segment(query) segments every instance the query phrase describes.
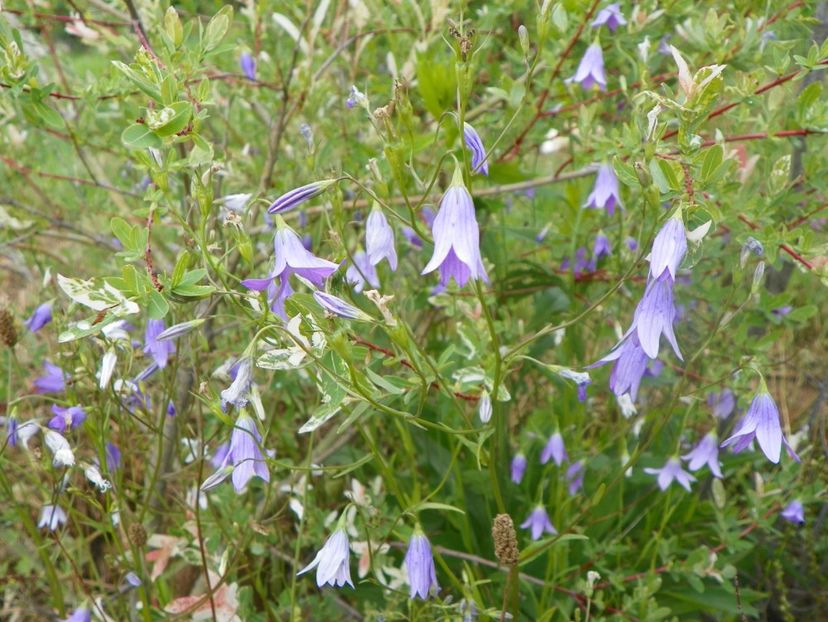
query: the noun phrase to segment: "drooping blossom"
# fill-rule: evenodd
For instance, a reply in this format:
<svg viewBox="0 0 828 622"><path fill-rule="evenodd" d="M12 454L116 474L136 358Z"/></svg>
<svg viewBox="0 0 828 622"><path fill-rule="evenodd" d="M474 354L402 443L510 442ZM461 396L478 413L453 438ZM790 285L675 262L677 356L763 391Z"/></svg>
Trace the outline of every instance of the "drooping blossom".
<svg viewBox="0 0 828 622"><path fill-rule="evenodd" d="M169 399L166 410L166 415L169 417L173 417L177 416L177 412L173 401Z"/></svg>
<svg viewBox="0 0 828 622"><path fill-rule="evenodd" d="M64 620L60 620L59 622L91 622L91 612L87 607L82 607L75 610L69 617Z"/></svg>
<svg viewBox="0 0 828 622"><path fill-rule="evenodd" d="M359 309L339 297L316 289L313 294L314 299L324 310L332 314L346 319L361 320L367 320L371 318Z"/></svg>
<svg viewBox="0 0 828 622"><path fill-rule="evenodd" d="M244 74L248 80L255 81L256 79L256 61L251 54L245 52L240 55L240 66Z"/></svg>
<svg viewBox="0 0 828 622"><path fill-rule="evenodd" d="M800 526L805 524L804 512L804 508L802 504L799 500L792 500L780 513L780 517L787 521Z"/></svg>
<svg viewBox="0 0 828 622"><path fill-rule="evenodd" d="M682 469L681 463L677 457L670 457L663 467L659 468L645 468L643 472L653 475L657 475L657 481L659 488L663 491L667 489L673 481L676 481L689 492L691 490L690 483L696 481L694 477Z"/></svg>
<svg viewBox="0 0 828 622"><path fill-rule="evenodd" d="M676 279L678 268L687 250L686 234L680 210L669 218L659 231L654 240L650 257L650 278L657 280L666 270L674 283Z"/></svg>
<svg viewBox="0 0 828 622"><path fill-rule="evenodd" d="M84 474L89 481L102 493L107 492L112 486L111 482L105 479L96 465L90 464L85 467Z"/></svg>
<svg viewBox="0 0 828 622"><path fill-rule="evenodd" d="M583 488L585 469L585 464L583 460L579 460L572 463L567 469L565 474L567 482L567 486L569 495L573 496Z"/></svg>
<svg viewBox="0 0 828 622"><path fill-rule="evenodd" d="M531 512L526 520L521 524L521 528L527 529L531 529L531 540L539 540L545 532L554 535L558 533L552 524L545 508L541 505L537 505Z"/></svg>
<svg viewBox="0 0 828 622"><path fill-rule="evenodd" d="M73 466L75 462L75 458L70 445L66 439L59 433L50 429L44 430L44 440L47 446L53 454L53 466L57 468Z"/></svg>
<svg viewBox="0 0 828 622"><path fill-rule="evenodd" d="M771 313L777 318L780 319L788 315L794 308L790 305L784 305L784 306L772 309Z"/></svg>
<svg viewBox="0 0 828 622"><path fill-rule="evenodd" d="M361 106L366 106L368 102L367 97L354 85L352 85L349 94L348 98L346 100L346 106L351 109L358 105Z"/></svg>
<svg viewBox="0 0 828 622"><path fill-rule="evenodd" d="M418 528L411 537L404 561L407 572L411 599L419 598L425 600L429 597L430 592L439 590L431 546L429 540Z"/></svg>
<svg viewBox="0 0 828 622"><path fill-rule="evenodd" d="M269 302L274 313L286 320L285 301L293 292L290 283L291 276L295 274L309 280L317 287L321 287L324 281L339 268L337 264L317 257L304 248L296 232L286 225L282 219L278 218L276 224L277 228L274 238L274 265L269 276L263 279L247 279L241 282L247 288L256 291L267 290ZM278 287L275 280L278 279Z"/></svg>
<svg viewBox="0 0 828 622"><path fill-rule="evenodd" d="M633 252L637 251L639 247L638 241L634 238L630 236L625 238L625 244L630 251Z"/></svg>
<svg viewBox="0 0 828 622"><path fill-rule="evenodd" d="M280 214L286 212L307 201L320 195L329 187L337 181L336 179L327 179L308 184L291 190L275 199L268 208L268 214Z"/></svg>
<svg viewBox="0 0 828 622"><path fill-rule="evenodd" d="M38 528L46 528L50 531L55 531L62 525L67 524L68 518L65 512L59 505L53 504L46 504L41 508L37 525Z"/></svg>
<svg viewBox="0 0 828 622"><path fill-rule="evenodd" d="M54 404L51 408L54 415L50 420L47 425L51 429L61 432L65 432L67 428L74 429L80 426L85 420L87 415L81 406L75 406L66 408Z"/></svg>
<svg viewBox="0 0 828 622"><path fill-rule="evenodd" d="M15 416L12 416L3 420L6 426L6 443L12 447L16 447L18 440L18 422Z"/></svg>
<svg viewBox="0 0 828 622"><path fill-rule="evenodd" d="M478 413L480 420L484 424L490 422L493 412L491 398L487 391L484 391L480 397Z"/></svg>
<svg viewBox="0 0 828 622"><path fill-rule="evenodd" d="M486 151L481 138L473 126L467 123L464 123L463 131L465 144L471 152L472 157L471 166L472 173L481 173L488 176L488 162L486 158Z"/></svg>
<svg viewBox="0 0 828 622"><path fill-rule="evenodd" d="M406 239L410 245L418 249L422 248L423 244L422 240L412 228L407 226L402 226L401 231L403 235Z"/></svg>
<svg viewBox="0 0 828 622"><path fill-rule="evenodd" d="M626 25L626 21L620 9L620 5L617 3L613 3L599 11L595 19L590 25L594 28L599 28L604 25L613 33L620 26Z"/></svg>
<svg viewBox="0 0 828 622"><path fill-rule="evenodd" d="M318 552L312 562L297 573L298 576L316 568L316 580L318 588L327 584L337 587L341 587L347 584L354 588L350 575L349 558L350 549L348 535L342 527L338 526Z"/></svg>
<svg viewBox="0 0 828 622"><path fill-rule="evenodd" d="M367 254L363 250L358 250L353 255L353 260L346 271L346 280L354 286L354 292L361 293L367 284L374 288L380 287L379 278L375 266L371 264Z"/></svg>
<svg viewBox="0 0 828 622"><path fill-rule="evenodd" d="M243 214L252 195L249 193L238 193L223 196L220 200L221 205L227 212L231 212L239 215Z"/></svg>
<svg viewBox="0 0 828 622"><path fill-rule="evenodd" d="M581 85L584 90L589 90L597 85L600 90L605 91L607 85L604 66L604 60L601 46L597 43L594 43L589 46L580 63L574 76L566 80L568 83L575 82Z"/></svg>
<svg viewBox="0 0 828 622"><path fill-rule="evenodd" d="M488 276L482 262L479 245L479 230L472 198L464 184L459 165L455 170L453 181L443 196L439 210L433 222L434 252L431 259L421 273L427 274L439 268L440 274L440 284L445 288L452 277L459 287L463 287L470 279L481 279L488 283Z"/></svg>
<svg viewBox="0 0 828 622"><path fill-rule="evenodd" d="M47 324L52 321L52 303L43 303L36 308L30 317L26 320L25 325L29 331L33 333L37 332Z"/></svg>
<svg viewBox="0 0 828 622"><path fill-rule="evenodd" d="M394 232L380 207L375 205L368 217L366 223L366 250L370 263L374 266L378 265L382 259L387 259L392 271L396 271L398 262L395 244Z"/></svg>
<svg viewBox="0 0 828 622"><path fill-rule="evenodd" d="M227 404L231 404L237 409L243 408L248 404L252 380L253 361L251 356L245 356L240 359L236 374L230 386L221 392L221 401L222 409L225 409Z"/></svg>
<svg viewBox="0 0 828 622"><path fill-rule="evenodd" d="M595 238L593 246L593 260L596 262L602 258L610 256L612 249L611 244L607 236L600 232Z"/></svg>
<svg viewBox="0 0 828 622"><path fill-rule="evenodd" d="M515 484L520 484L524 476L528 463L526 456L522 453L518 452L513 458L510 465L511 479Z"/></svg>
<svg viewBox="0 0 828 622"><path fill-rule="evenodd" d="M34 381L35 392L40 394L47 393L63 393L65 389L65 380L69 380L70 376L64 373L62 369L48 361L44 361L43 368L45 373Z"/></svg>
<svg viewBox="0 0 828 622"><path fill-rule="evenodd" d="M216 486L232 475L232 480L236 493L242 493L251 478L257 476L269 483L270 478L269 471L261 447L261 438L254 420L242 410L237 419L231 437L228 449L221 463L214 474L207 478L201 486L202 490L206 491Z"/></svg>
<svg viewBox="0 0 828 622"><path fill-rule="evenodd" d="M574 265L573 266L573 272L576 278L585 273L593 272L595 267L592 261L588 257L588 249L583 246L576 249ZM568 270L571 264L569 256L565 256L562 260L560 266L562 270Z"/></svg>
<svg viewBox="0 0 828 622"><path fill-rule="evenodd" d="M562 435L556 431L549 438L541 453L540 460L541 464L547 464L551 458L555 463L558 466L568 459Z"/></svg>
<svg viewBox="0 0 828 622"><path fill-rule="evenodd" d="M117 361L117 355L114 348L109 348L102 358L101 363L101 368L99 374L99 388L103 391L108 387L113 375Z"/></svg>
<svg viewBox="0 0 828 622"><path fill-rule="evenodd" d="M707 404L711 409L714 416L720 419L726 418L732 413L735 408L736 404L735 396L731 389L725 388L720 392L711 392L707 397Z"/></svg>
<svg viewBox="0 0 828 622"><path fill-rule="evenodd" d="M120 449L113 442L107 442L105 448L105 459L108 471L113 474L120 466L122 456Z"/></svg>
<svg viewBox="0 0 828 622"><path fill-rule="evenodd" d="M551 369L561 376L576 383L577 387L577 394L579 402L585 402L587 398L587 388L591 383L591 379L589 374L585 372L578 372L568 368L560 366L552 366Z"/></svg>
<svg viewBox="0 0 828 622"><path fill-rule="evenodd" d="M613 216L616 206L623 207L620 194L619 181L611 165L603 164L598 169L593 189L584 205L585 208L600 209L605 209L609 216Z"/></svg>
<svg viewBox="0 0 828 622"><path fill-rule="evenodd" d="M627 336L618 343L610 353L589 367L596 367L614 361L616 362L610 375L610 387L616 396L620 397L628 393L632 402L635 402L642 377L646 370L648 358L641 345L636 331L630 331Z"/></svg>
<svg viewBox="0 0 828 622"><path fill-rule="evenodd" d="M660 338L664 335L677 357L684 360L676 340L673 325L676 320L676 309L673 299L673 281L669 273L666 272L648 283L644 294L635 311L633 324L630 330L636 331L641 346L646 355L652 359L657 358L659 350Z"/></svg>
<svg viewBox="0 0 828 622"><path fill-rule="evenodd" d="M688 462L688 466L689 470L695 472L707 464L711 472L717 478L723 478L718 457L718 438L715 432L708 432L692 451L681 457Z"/></svg>
<svg viewBox="0 0 828 622"><path fill-rule="evenodd" d="M144 346L143 351L151 356L159 369L165 368L168 362L170 356L176 352L176 348L174 342L170 341L160 341L156 338L164 332L166 327L164 320L149 319L146 325Z"/></svg>
<svg viewBox="0 0 828 622"><path fill-rule="evenodd" d="M721 444L722 447L732 446L735 454L747 448L755 438L766 457L775 465L780 461L781 448L784 444L790 456L798 462L799 458L789 444L782 432L778 408L772 397L763 386L759 393L755 396L745 416L738 425L732 435Z"/></svg>

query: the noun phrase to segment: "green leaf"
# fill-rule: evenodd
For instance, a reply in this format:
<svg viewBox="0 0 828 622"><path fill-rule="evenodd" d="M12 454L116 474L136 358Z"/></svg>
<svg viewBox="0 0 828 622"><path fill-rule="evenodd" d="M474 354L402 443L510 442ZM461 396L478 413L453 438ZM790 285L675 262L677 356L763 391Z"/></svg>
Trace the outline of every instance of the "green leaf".
<svg viewBox="0 0 828 622"><path fill-rule="evenodd" d="M703 182L707 181L718 168L722 162L723 158L723 148L719 145L714 145L707 150L703 162L701 170L701 181Z"/></svg>
<svg viewBox="0 0 828 622"><path fill-rule="evenodd" d="M139 73L124 63L119 61L111 61L116 68L139 88L144 93L156 101L161 102L162 98L159 88L145 78Z"/></svg>
<svg viewBox="0 0 828 622"><path fill-rule="evenodd" d="M161 293L154 289L152 289L149 296L148 309L149 317L153 319L161 319L165 317L169 311L169 304Z"/></svg>
<svg viewBox="0 0 828 622"><path fill-rule="evenodd" d="M136 303L128 299L117 289L105 281L97 279L83 280L70 278L58 273L57 278L59 287L73 300L96 311L106 311L114 315L126 315L138 313L140 309Z"/></svg>
<svg viewBox="0 0 828 622"><path fill-rule="evenodd" d="M221 41L225 35L230 25L233 15L233 9L230 5L224 7L217 13L211 19L206 28L203 45L205 51L209 51L216 47Z"/></svg>
<svg viewBox="0 0 828 622"><path fill-rule="evenodd" d="M64 123L63 117L56 111L41 101L33 101L31 106L35 113L48 125L54 128L59 128L63 127Z"/></svg>
<svg viewBox="0 0 828 622"><path fill-rule="evenodd" d="M122 143L129 149L158 148L162 146L162 142L159 136L154 133L145 125L137 123L131 125L124 130L121 136Z"/></svg>
<svg viewBox="0 0 828 622"><path fill-rule="evenodd" d="M443 512L447 511L465 514L466 512L461 509L448 504L435 502L422 502L411 509L414 513L427 510L435 510Z"/></svg>
<svg viewBox="0 0 828 622"><path fill-rule="evenodd" d="M167 107L173 111L173 117L163 125L153 130L158 136L165 137L176 134L184 130L189 124L192 114L192 104L185 101L178 101Z"/></svg>

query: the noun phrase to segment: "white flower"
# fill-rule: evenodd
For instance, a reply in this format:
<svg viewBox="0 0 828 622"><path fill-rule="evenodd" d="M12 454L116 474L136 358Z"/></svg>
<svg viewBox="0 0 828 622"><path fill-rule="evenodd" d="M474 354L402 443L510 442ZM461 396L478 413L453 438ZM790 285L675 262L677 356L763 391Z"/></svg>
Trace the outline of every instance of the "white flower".
<svg viewBox="0 0 828 622"><path fill-rule="evenodd" d="M354 587L350 576L349 557L350 552L348 536L343 529L337 529L328 539L310 564L296 574L300 575L317 567L316 581L319 588L328 583L332 586L341 587L346 583Z"/></svg>
<svg viewBox="0 0 828 622"><path fill-rule="evenodd" d="M53 454L53 466L57 467L66 466L73 466L75 462L74 454L67 440L59 433L48 428L45 432L45 440L46 444Z"/></svg>
<svg viewBox="0 0 828 622"><path fill-rule="evenodd" d="M93 465L89 465L85 468L84 473L88 480L99 489L100 492L105 492L111 488L112 484L107 480L103 478L97 466Z"/></svg>
<svg viewBox="0 0 828 622"><path fill-rule="evenodd" d="M117 361L117 356L113 348L110 348L104 355L102 358L101 368L99 378L99 387L101 390L105 390L109 384Z"/></svg>

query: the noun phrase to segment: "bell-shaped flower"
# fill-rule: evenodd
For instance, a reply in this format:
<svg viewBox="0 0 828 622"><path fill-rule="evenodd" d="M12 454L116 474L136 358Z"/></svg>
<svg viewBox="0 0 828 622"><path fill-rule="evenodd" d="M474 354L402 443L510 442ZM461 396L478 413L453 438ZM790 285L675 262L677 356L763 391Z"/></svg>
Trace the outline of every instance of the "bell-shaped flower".
<svg viewBox="0 0 828 622"><path fill-rule="evenodd" d="M565 474L567 482L567 486L569 495L573 496L583 488L585 469L585 464L583 460L578 460L569 466Z"/></svg>
<svg viewBox="0 0 828 622"><path fill-rule="evenodd" d="M253 361L251 356L244 356L239 362L235 377L230 386L221 392L221 401L222 409L225 409L228 403L232 404L237 410L243 408L248 404L252 380Z"/></svg>
<svg viewBox="0 0 828 622"><path fill-rule="evenodd" d="M274 265L269 276L263 279L247 279L241 282L246 288L258 291L267 290L268 296L272 311L286 320L285 301L293 292L290 283L291 276L295 274L312 282L316 287L321 287L324 281L339 268L338 264L316 257L303 246L298 234L285 224L281 218L276 218L277 229L274 238Z"/></svg>
<svg viewBox="0 0 828 622"><path fill-rule="evenodd" d="M575 82L581 85L584 90L589 90L597 85L600 90L605 91L607 85L604 66L604 60L601 46L597 43L594 43L589 46L580 63L574 76L567 80L568 83Z"/></svg>
<svg viewBox="0 0 828 622"><path fill-rule="evenodd" d="M277 198L268 208L268 213L273 214L280 214L289 211L302 203L315 197L323 193L326 189L337 181L336 179L327 179L309 184L293 189Z"/></svg>
<svg viewBox="0 0 828 622"><path fill-rule="evenodd" d="M708 432L702 439L694 449L681 458L688 461L688 466L689 470L694 472L702 468L705 464L709 466L711 473L718 478L723 478L718 457L718 438L715 432Z"/></svg>
<svg viewBox="0 0 828 622"><path fill-rule="evenodd" d="M787 521L800 526L805 524L804 509L803 504L797 500L793 500L780 512L780 517Z"/></svg>
<svg viewBox="0 0 828 622"><path fill-rule="evenodd" d="M471 279L481 279L488 283L488 276L483 265L479 245L479 230L472 198L464 184L459 165L455 170L454 176L451 184L444 194L432 227L435 248L432 257L421 273L427 274L439 268L441 277L440 284L445 288L452 277L461 288Z"/></svg>
<svg viewBox="0 0 828 622"><path fill-rule="evenodd" d="M248 80L255 81L256 79L256 62L251 53L245 52L240 55L240 60L239 60L242 71Z"/></svg>
<svg viewBox="0 0 828 622"><path fill-rule="evenodd" d="M465 144L471 152L472 157L471 166L472 172L476 173L480 172L488 177L488 162L486 156L486 151L481 138L473 126L465 122L463 130Z"/></svg>
<svg viewBox="0 0 828 622"><path fill-rule="evenodd" d="M605 25L612 33L620 26L626 25L627 23L621 11L619 3L612 3L598 12L596 17L591 24L592 28L599 28Z"/></svg>
<svg viewBox="0 0 828 622"><path fill-rule="evenodd" d="M69 617L64 620L60 620L59 622L91 622L91 612L87 607L82 607L75 610Z"/></svg>
<svg viewBox="0 0 828 622"><path fill-rule="evenodd" d="M62 369L48 361L43 362L44 375L37 378L34 382L35 392L40 394L47 393L63 393L65 390L65 381L69 379L69 375L64 373Z"/></svg>
<svg viewBox="0 0 828 622"><path fill-rule="evenodd" d="M101 368L99 374L99 388L103 391L108 387L113 375L117 361L117 355L114 348L110 348L103 356L101 362Z"/></svg>
<svg viewBox="0 0 828 622"><path fill-rule="evenodd" d="M488 392L484 390L480 397L478 411L479 418L482 423L488 423L491 419L493 412L491 398Z"/></svg>
<svg viewBox="0 0 828 622"><path fill-rule="evenodd" d="M526 520L521 524L521 528L530 529L531 533L531 540L539 540L545 532L554 535L558 533L552 524L545 508L541 505L537 505L532 511Z"/></svg>
<svg viewBox="0 0 828 622"><path fill-rule="evenodd" d="M53 430L49 429L44 431L44 439L47 446L53 454L53 467L66 467L73 466L75 462L74 454L66 438Z"/></svg>
<svg viewBox="0 0 828 622"><path fill-rule="evenodd" d="M396 271L398 263L394 232L380 207L375 204L366 221L366 251L371 265L376 266L386 258L392 271Z"/></svg>
<svg viewBox="0 0 828 622"><path fill-rule="evenodd" d="M300 575L316 568L316 581L319 588L327 584L337 587L341 587L347 584L354 588L350 575L349 560L350 549L348 536L343 526L338 526L318 552L312 562L296 574Z"/></svg>
<svg viewBox="0 0 828 622"><path fill-rule="evenodd" d="M605 209L608 215L613 216L616 206L623 208L618 179L611 165L604 164L599 167L596 177L593 189L584 205L585 208L600 209Z"/></svg>
<svg viewBox="0 0 828 622"><path fill-rule="evenodd" d="M667 270L673 282L675 281L678 268L687 250L687 245L685 229L680 210L677 210L675 214L669 218L659 231L654 240L650 256L650 278L657 280Z"/></svg>
<svg viewBox="0 0 828 622"><path fill-rule="evenodd" d="M673 298L673 281L669 273L665 273L648 283L644 294L635 311L633 324L630 330L636 331L641 346L647 356L653 359L658 356L661 335L663 334L672 347L677 357L683 361L676 339L673 326L677 313Z"/></svg>
<svg viewBox="0 0 828 622"><path fill-rule="evenodd" d="M114 473L120 466L122 457L120 449L113 442L107 442L105 448L105 461L109 472Z"/></svg>
<svg viewBox="0 0 828 622"><path fill-rule="evenodd" d="M346 270L346 280L354 286L354 291L358 293L362 292L366 284L376 289L380 286L379 279L375 267L371 262L367 254L363 250L358 250L353 255L353 261Z"/></svg>
<svg viewBox="0 0 828 622"><path fill-rule="evenodd" d="M54 404L51 408L54 415L50 420L47 425L51 429L61 432L65 432L67 428L74 429L80 426L86 420L86 414L82 407L76 406L66 408Z"/></svg>
<svg viewBox="0 0 828 622"><path fill-rule="evenodd" d="M35 333L52 321L52 303L43 303L37 307L31 316L26 320L25 325L30 332Z"/></svg>
<svg viewBox="0 0 828 622"><path fill-rule="evenodd" d="M641 380L646 371L648 358L641 345L636 330L630 330L626 336L618 343L610 353L588 367L596 367L615 360L615 364L611 373L609 383L611 388L617 397L628 395L633 403L636 399Z"/></svg>
<svg viewBox="0 0 828 622"><path fill-rule="evenodd" d="M726 418L732 413L735 408L736 404L735 396L731 389L725 388L718 392L712 392L707 395L707 404L710 408L714 416L720 419Z"/></svg>
<svg viewBox="0 0 828 622"><path fill-rule="evenodd" d="M356 320L369 320L370 316L344 300L338 297L316 289L313 294L314 298L319 305L328 312L339 317Z"/></svg>
<svg viewBox="0 0 828 622"><path fill-rule="evenodd" d="M55 504L46 504L41 508L37 525L38 528L46 528L50 531L55 531L62 525L67 523L68 518L64 510L59 506Z"/></svg>
<svg viewBox="0 0 828 622"><path fill-rule="evenodd" d="M166 326L163 320L148 319L146 328L144 346L143 351L151 356L159 369L165 368L168 362L170 355L174 354L176 350L175 344L171 341L159 341L158 338L165 330Z"/></svg>
<svg viewBox="0 0 828 622"><path fill-rule="evenodd" d="M437 581L435 566L430 543L428 539L418 528L411 537L404 561L407 572L411 599L419 598L426 600L432 591L439 591L439 585Z"/></svg>
<svg viewBox="0 0 828 622"><path fill-rule="evenodd" d="M513 483L520 484L524 476L528 463L526 456L522 453L517 453L513 458L510 465L511 477Z"/></svg>
<svg viewBox="0 0 828 622"><path fill-rule="evenodd" d="M541 464L545 464L549 462L550 459L553 459L556 465L559 466L568 459L562 435L557 431L551 435L541 453L540 460Z"/></svg>
<svg viewBox="0 0 828 622"><path fill-rule="evenodd" d="M733 451L737 453L747 447L755 438L766 457L776 465L780 461L781 448L784 443L789 454L794 460L799 461L797 456L782 433L778 408L772 397L767 391L763 383L762 389L754 398L745 416L731 436L722 443L721 447L733 446Z"/></svg>
<svg viewBox="0 0 828 622"><path fill-rule="evenodd" d="M237 418L231 437L228 448L216 472L207 479L201 486L202 491L206 491L216 486L226 479L231 476L236 493L242 493L251 478L255 476L269 483L270 478L269 471L261 447L261 438L255 422L249 415L242 411Z"/></svg>
<svg viewBox="0 0 828 622"><path fill-rule="evenodd" d="M643 472L653 475L657 475L657 481L659 488L663 491L667 489L673 481L676 481L689 492L691 490L690 483L696 481L694 477L682 469L681 463L677 457L671 457L662 468L645 468Z"/></svg>

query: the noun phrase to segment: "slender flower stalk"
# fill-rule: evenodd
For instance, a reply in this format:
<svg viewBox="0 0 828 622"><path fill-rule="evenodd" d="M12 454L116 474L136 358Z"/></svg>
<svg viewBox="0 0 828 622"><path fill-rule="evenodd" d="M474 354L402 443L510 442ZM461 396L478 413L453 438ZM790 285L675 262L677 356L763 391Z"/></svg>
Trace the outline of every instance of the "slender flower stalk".
<svg viewBox="0 0 828 622"><path fill-rule="evenodd" d="M488 276L482 263L479 245L479 230L472 198L464 184L461 170L458 164L451 184L444 194L439 209L432 226L435 248L431 259L421 273L427 274L439 268L441 277L440 283L444 288L452 278L461 288L471 279L480 279L488 283Z"/></svg>
<svg viewBox="0 0 828 622"><path fill-rule="evenodd" d="M432 591L439 591L439 585L437 581L435 566L430 542L418 527L411 538L404 562L406 567L410 591L410 599L418 598L426 600Z"/></svg>

